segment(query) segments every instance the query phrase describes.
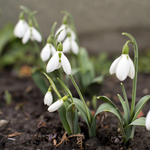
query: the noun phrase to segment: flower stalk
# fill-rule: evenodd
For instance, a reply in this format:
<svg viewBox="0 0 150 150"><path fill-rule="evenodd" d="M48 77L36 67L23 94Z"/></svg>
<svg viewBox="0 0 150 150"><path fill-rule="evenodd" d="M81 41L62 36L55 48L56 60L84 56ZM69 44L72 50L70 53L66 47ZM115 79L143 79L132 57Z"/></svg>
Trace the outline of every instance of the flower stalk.
<svg viewBox="0 0 150 150"><path fill-rule="evenodd" d="M135 71L135 75L133 80L132 95L131 110L131 118L133 118L135 105L136 95L137 81L138 67L138 48L137 44L135 40L130 34L126 33L122 33L122 35L124 35L128 36L131 40L133 45L134 53L134 61Z"/></svg>

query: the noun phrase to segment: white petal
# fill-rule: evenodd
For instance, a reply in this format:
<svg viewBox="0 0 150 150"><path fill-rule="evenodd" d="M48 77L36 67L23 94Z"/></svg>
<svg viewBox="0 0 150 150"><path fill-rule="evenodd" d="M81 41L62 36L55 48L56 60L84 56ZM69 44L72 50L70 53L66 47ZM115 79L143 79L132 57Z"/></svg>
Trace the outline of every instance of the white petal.
<svg viewBox="0 0 150 150"><path fill-rule="evenodd" d="M61 99L59 100L56 101L56 102L49 106L48 110L49 112L53 112L59 108L59 106L60 108L63 103L63 100Z"/></svg>
<svg viewBox="0 0 150 150"><path fill-rule="evenodd" d="M19 38L22 38L24 36L26 29L27 31L28 25L25 20L21 19L22 20L19 20L14 29L14 35Z"/></svg>
<svg viewBox="0 0 150 150"><path fill-rule="evenodd" d="M59 34L57 41L63 41L65 38L67 34L66 31L66 25L64 24L62 24L58 29L56 32L55 37L60 31L62 32ZM63 28L63 31L61 31L62 30Z"/></svg>
<svg viewBox="0 0 150 150"><path fill-rule="evenodd" d="M45 95L44 100L44 104L48 106L50 106L52 104L53 100L52 94L49 90Z"/></svg>
<svg viewBox="0 0 150 150"><path fill-rule="evenodd" d="M30 27L29 27L24 35L22 39L22 43L25 44L27 43L30 38L31 34L30 29Z"/></svg>
<svg viewBox="0 0 150 150"><path fill-rule="evenodd" d="M125 54L122 54L121 57L120 61L118 63L116 70L116 74L117 78L121 81L125 80L129 72L129 62L127 57L129 56Z"/></svg>
<svg viewBox="0 0 150 150"><path fill-rule="evenodd" d="M71 45L70 38L68 37L64 40L63 45L63 52L66 53L70 51Z"/></svg>
<svg viewBox="0 0 150 150"><path fill-rule="evenodd" d="M150 130L150 111L149 111L146 117L145 121L145 125L147 130Z"/></svg>
<svg viewBox="0 0 150 150"><path fill-rule="evenodd" d="M67 30L67 34L69 32L71 35L71 37L74 41L76 39L76 35L72 29L68 27Z"/></svg>
<svg viewBox="0 0 150 150"><path fill-rule="evenodd" d="M129 62L129 71L128 75L132 80L134 78L135 74L135 68L133 63L131 59L129 58L131 57L128 58Z"/></svg>
<svg viewBox="0 0 150 150"><path fill-rule="evenodd" d="M69 75L71 74L71 67L70 63L65 55L62 53L61 58L61 62L64 72Z"/></svg>
<svg viewBox="0 0 150 150"><path fill-rule="evenodd" d="M55 54L56 52L56 51L55 47L51 44L49 44L50 49L53 56Z"/></svg>
<svg viewBox="0 0 150 150"><path fill-rule="evenodd" d="M38 32L34 27L31 27L32 31L32 35L35 40L39 42L43 41L42 40L42 37L40 33L39 34L39 30Z"/></svg>
<svg viewBox="0 0 150 150"><path fill-rule="evenodd" d="M40 55L42 60L45 61L46 61L50 58L50 54L51 54L49 43L48 45L48 42L42 50Z"/></svg>
<svg viewBox="0 0 150 150"><path fill-rule="evenodd" d="M79 49L78 45L75 40L71 40L71 47L72 51L74 54L78 54L79 53Z"/></svg>
<svg viewBox="0 0 150 150"><path fill-rule="evenodd" d="M56 69L57 69L59 63L59 59L58 52L55 53L55 54L49 61L46 68L47 72L48 73L54 71Z"/></svg>
<svg viewBox="0 0 150 150"><path fill-rule="evenodd" d="M119 57L113 61L112 65L111 65L109 70L110 74L112 74L116 73L116 69L119 61L120 61L121 57L122 56Z"/></svg>

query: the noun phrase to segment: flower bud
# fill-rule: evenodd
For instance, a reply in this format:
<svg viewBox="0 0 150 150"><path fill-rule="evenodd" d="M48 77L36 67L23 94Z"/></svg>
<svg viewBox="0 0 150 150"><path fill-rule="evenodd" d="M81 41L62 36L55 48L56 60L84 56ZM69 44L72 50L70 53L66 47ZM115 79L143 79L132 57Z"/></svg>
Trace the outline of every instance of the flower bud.
<svg viewBox="0 0 150 150"><path fill-rule="evenodd" d="M61 41L57 47L57 51L63 51L63 44L62 46Z"/></svg>
<svg viewBox="0 0 150 150"><path fill-rule="evenodd" d="M51 34L47 39L47 43L52 43L53 40Z"/></svg>
<svg viewBox="0 0 150 150"><path fill-rule="evenodd" d="M56 102L49 106L48 110L49 112L53 112L56 111L60 106L61 108L62 103L63 105L63 100L61 99L59 100L56 101Z"/></svg>
<svg viewBox="0 0 150 150"><path fill-rule="evenodd" d="M128 40L123 47L122 52L122 54L128 54L129 53Z"/></svg>
<svg viewBox="0 0 150 150"><path fill-rule="evenodd" d="M44 100L44 104L48 106L50 106L52 104L53 100L52 94L51 91L47 91L47 93L45 95Z"/></svg>
<svg viewBox="0 0 150 150"><path fill-rule="evenodd" d="M146 117L145 121L145 125L147 130L150 130L150 109Z"/></svg>
<svg viewBox="0 0 150 150"><path fill-rule="evenodd" d="M62 24L67 24L67 16L64 16L63 21L62 19Z"/></svg>

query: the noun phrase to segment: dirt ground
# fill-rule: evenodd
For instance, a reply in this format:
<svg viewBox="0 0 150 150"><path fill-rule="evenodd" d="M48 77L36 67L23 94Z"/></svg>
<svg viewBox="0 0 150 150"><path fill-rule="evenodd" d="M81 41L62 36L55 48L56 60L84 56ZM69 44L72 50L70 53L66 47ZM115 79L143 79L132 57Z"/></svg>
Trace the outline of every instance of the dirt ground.
<svg viewBox="0 0 150 150"><path fill-rule="evenodd" d="M117 118L113 115L109 113L105 114L105 117L101 125L98 126L97 130L97 134L94 138L90 139L88 138L87 127L83 119L81 117L80 120L81 134L70 137L66 135L68 137L68 141L60 143L62 138L65 133L63 127L59 118L58 112L49 113L47 110L47 106L43 105L43 98L44 96L37 88L30 77L23 78L19 78L14 76L9 72L0 72L0 120L4 119L8 122L4 125L0 127L0 149L3 150L76 150L84 148L86 150L143 150L150 149L150 132L146 131L145 127L136 127L134 139L129 140L126 146L122 141L122 137L118 131L118 122ZM119 80L114 76L110 76L106 77L101 90L97 96L101 95L105 95L112 99L118 107L122 108L116 94L122 94ZM139 74L138 76L137 101L144 95L150 94L150 75ZM123 83L127 91L128 97L130 101L131 98L132 80L128 78ZM10 105L6 105L4 94L5 90L7 90L11 93L12 97L12 102ZM150 102L148 102L143 110L143 115L144 117L150 108ZM98 106L102 101L103 100L98 100ZM88 97L85 98L89 101Z"/></svg>

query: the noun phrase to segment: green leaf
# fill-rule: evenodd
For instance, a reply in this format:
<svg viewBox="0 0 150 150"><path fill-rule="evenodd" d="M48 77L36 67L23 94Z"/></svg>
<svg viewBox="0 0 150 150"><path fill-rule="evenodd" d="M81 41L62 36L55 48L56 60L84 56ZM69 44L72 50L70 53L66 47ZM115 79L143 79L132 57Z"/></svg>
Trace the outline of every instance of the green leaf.
<svg viewBox="0 0 150 150"><path fill-rule="evenodd" d="M81 67L81 70L80 75L81 81L83 85L83 88L86 88L94 78L95 76L94 67L92 63L89 59L88 53L87 52L85 48L80 48L78 56L79 67Z"/></svg>
<svg viewBox="0 0 150 150"><path fill-rule="evenodd" d="M119 120L121 125L123 126L122 121L120 114L117 110L115 106L110 103L104 103L100 105L97 110L94 116L91 126L91 131L95 137L96 133L96 119L98 118L96 118L99 113L103 112L103 111L112 113L117 116Z"/></svg>
<svg viewBox="0 0 150 150"><path fill-rule="evenodd" d="M54 22L54 23L51 29L51 34L54 38L54 32L57 22Z"/></svg>
<svg viewBox="0 0 150 150"><path fill-rule="evenodd" d="M11 42L16 39L16 38L13 33L14 27L13 25L9 24L7 24L7 26L6 24L0 32L0 56L3 51L5 46L10 42Z"/></svg>
<svg viewBox="0 0 150 150"><path fill-rule="evenodd" d="M66 132L70 135L71 135L71 131L66 117L66 110L65 103L62 104L62 105L58 110L61 121Z"/></svg>
<svg viewBox="0 0 150 150"><path fill-rule="evenodd" d="M48 88L48 86L47 86L45 81L44 78L44 77L39 70L34 70L36 71L32 71L32 77L35 83L39 89L40 89L43 94L45 94L47 92Z"/></svg>
<svg viewBox="0 0 150 150"><path fill-rule="evenodd" d="M128 110L126 102L124 101L122 97L118 94L118 97L122 105L124 112L124 126L125 126L129 123L130 119L130 112Z"/></svg>
<svg viewBox="0 0 150 150"><path fill-rule="evenodd" d="M70 97L72 100L72 94L68 87L58 78L57 79L64 89Z"/></svg>
<svg viewBox="0 0 150 150"><path fill-rule="evenodd" d="M127 125L130 121L130 110L127 96L125 89L123 84L121 83L122 90L125 102L125 108L127 112L125 112L125 116L127 123Z"/></svg>
<svg viewBox="0 0 150 150"><path fill-rule="evenodd" d="M120 114L116 108L115 106L110 103L104 103L100 105L97 110L94 116L95 117L101 112L105 111L106 112L110 112L117 116L120 122L122 123L122 118L121 120L122 115L121 117Z"/></svg>
<svg viewBox="0 0 150 150"><path fill-rule="evenodd" d="M71 130L71 134L77 134L78 130L78 124L77 126L78 122L78 116L75 109L75 105L73 102L72 105L71 103L67 109L66 113L66 117ZM74 133L75 130L76 133ZM76 127L75 125L76 123Z"/></svg>
<svg viewBox="0 0 150 150"><path fill-rule="evenodd" d="M132 125L145 126L145 117L141 117L137 119L136 119L132 122L130 123L130 127Z"/></svg>
<svg viewBox="0 0 150 150"><path fill-rule="evenodd" d="M142 97L137 104L135 108L133 120L132 118L132 122L135 120L142 109L145 105L148 100L150 99L150 95L145 95L147 96Z"/></svg>
<svg viewBox="0 0 150 150"><path fill-rule="evenodd" d="M118 108L110 99L105 96L98 96L97 99L101 99L108 103L110 103L118 112L121 118L123 119L123 115L122 114Z"/></svg>
<svg viewBox="0 0 150 150"><path fill-rule="evenodd" d="M53 89L59 98L61 98L61 96L58 91L54 83L50 77L45 73L43 71L43 73L49 81Z"/></svg>
<svg viewBox="0 0 150 150"><path fill-rule="evenodd" d="M137 119L136 119L133 121L128 125L124 128L124 132L126 136L125 139L125 143L131 138L135 137L134 136L135 125L141 126L145 126L145 117L141 117Z"/></svg>

